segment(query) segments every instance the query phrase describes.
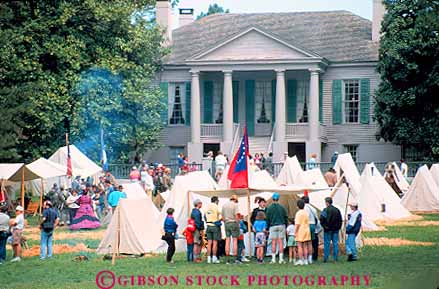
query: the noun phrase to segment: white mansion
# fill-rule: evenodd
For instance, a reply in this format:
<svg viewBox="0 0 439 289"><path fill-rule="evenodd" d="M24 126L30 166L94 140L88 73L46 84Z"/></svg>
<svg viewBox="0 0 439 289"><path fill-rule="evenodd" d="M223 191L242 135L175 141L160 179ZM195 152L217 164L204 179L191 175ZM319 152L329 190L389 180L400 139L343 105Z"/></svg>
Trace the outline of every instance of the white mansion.
<svg viewBox="0 0 439 289"><path fill-rule="evenodd" d="M373 119L373 95L379 81L379 76L375 70L378 58L379 30L384 11L380 0L374 0L374 16L372 22L347 11L239 14L212 15L193 22L193 9L180 9L180 27L167 33L172 53L164 60L164 69L159 75L160 84L166 97L167 109L162 116L167 125L162 134L163 148L149 154L148 159L164 162L172 161L180 151L187 154L190 161L201 162L204 152L220 150L229 155L234 153L245 125L249 133L250 153L273 152L273 161L281 161L285 151L303 161L312 153L316 153L320 161L329 161L334 151L351 152L357 161L383 161L399 159L401 155L401 148L376 138L377 126ZM157 21L164 27L171 27L171 9L169 1L157 0Z"/></svg>

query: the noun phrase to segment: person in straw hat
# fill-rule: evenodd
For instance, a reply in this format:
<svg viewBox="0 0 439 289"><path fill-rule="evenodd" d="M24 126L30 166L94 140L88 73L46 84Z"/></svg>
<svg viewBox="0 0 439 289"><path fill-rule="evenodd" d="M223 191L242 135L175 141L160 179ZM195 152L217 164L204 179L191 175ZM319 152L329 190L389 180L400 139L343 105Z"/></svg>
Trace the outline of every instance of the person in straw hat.
<svg viewBox="0 0 439 289"><path fill-rule="evenodd" d="M16 262L21 261L21 255L22 251L21 246L22 238L23 240L22 234L24 227L25 223L24 222L24 208L21 206L17 206L16 209L16 217L12 224L12 237L13 235L12 245L14 254L14 258L10 261L12 262Z"/></svg>
<svg viewBox="0 0 439 289"><path fill-rule="evenodd" d="M357 234L360 232L362 219L362 215L358 208L358 204L355 202L351 202L349 205L353 213L350 214L346 229L347 240L346 241L346 253L348 257L347 261L356 261L358 257L357 254L356 242L355 242Z"/></svg>

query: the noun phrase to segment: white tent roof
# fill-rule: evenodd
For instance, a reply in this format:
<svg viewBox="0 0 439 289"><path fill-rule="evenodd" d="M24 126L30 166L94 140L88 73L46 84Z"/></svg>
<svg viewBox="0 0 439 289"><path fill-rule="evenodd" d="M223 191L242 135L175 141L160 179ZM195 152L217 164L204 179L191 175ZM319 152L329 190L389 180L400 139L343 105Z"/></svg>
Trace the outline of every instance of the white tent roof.
<svg viewBox="0 0 439 289"><path fill-rule="evenodd" d="M303 170L296 156L292 157L293 158L288 157L285 162L275 182L280 185L296 185L313 188L314 189L324 189L329 188L319 168L303 171Z"/></svg>
<svg viewBox="0 0 439 289"><path fill-rule="evenodd" d="M373 221L384 219L389 219L394 220L412 217L412 214L400 204L400 199L389 185L373 163L371 164L367 164L360 178L361 188L358 199L359 209L367 218ZM382 212L383 203L386 211Z"/></svg>
<svg viewBox="0 0 439 289"><path fill-rule="evenodd" d="M409 190L410 185L402 173L399 167L396 162L393 162L395 177L395 181L400 190L405 193Z"/></svg>
<svg viewBox="0 0 439 289"><path fill-rule="evenodd" d="M281 170L276 180L276 182L280 185L294 184L298 184L299 182L298 176L302 173L303 173L303 170L296 156L292 156L294 157L287 157Z"/></svg>
<svg viewBox="0 0 439 289"><path fill-rule="evenodd" d="M350 153L347 153L339 155L335 164L334 168L337 174L337 177L340 178L342 170L343 171L345 178L349 184L353 193L354 197L357 197L360 191L361 187L360 179L360 175Z"/></svg>
<svg viewBox="0 0 439 289"><path fill-rule="evenodd" d="M433 164L431 168L430 169L431 175L432 173L433 178L438 186L439 186L439 164Z"/></svg>
<svg viewBox="0 0 439 289"><path fill-rule="evenodd" d="M25 164L21 163L1 163L0 166L0 180L8 180Z"/></svg>
<svg viewBox="0 0 439 289"><path fill-rule="evenodd" d="M159 213L157 209L150 199L146 198L141 200L133 199L121 199L118 206L106 231L103 239L97 249L97 254L106 254L113 253L113 249L116 243L118 223L119 221L120 235L119 252L123 254L140 254L152 252L156 252L161 243L161 230L163 223L158 221L158 217Z"/></svg>
<svg viewBox="0 0 439 289"><path fill-rule="evenodd" d="M121 186L123 186L123 189L127 196L127 199L132 200L140 200L149 199L147 195L144 190L140 184L136 182L137 183L125 183Z"/></svg>
<svg viewBox="0 0 439 289"><path fill-rule="evenodd" d="M408 191L404 196L401 201L402 205L406 208L411 211L439 211L439 190L438 186L434 180L426 164L418 169L417 173Z"/></svg>
<svg viewBox="0 0 439 289"><path fill-rule="evenodd" d="M76 176L86 177L93 176L101 172L103 170L99 166L92 161L75 146L69 144L72 167L73 175ZM49 159L51 161L63 165L67 170L67 145L58 149Z"/></svg>
<svg viewBox="0 0 439 289"><path fill-rule="evenodd" d="M47 179L66 175L67 171L66 167L63 166L57 163L51 161L44 158L39 158L39 159L25 166L27 167L27 168L39 176L43 179Z"/></svg>

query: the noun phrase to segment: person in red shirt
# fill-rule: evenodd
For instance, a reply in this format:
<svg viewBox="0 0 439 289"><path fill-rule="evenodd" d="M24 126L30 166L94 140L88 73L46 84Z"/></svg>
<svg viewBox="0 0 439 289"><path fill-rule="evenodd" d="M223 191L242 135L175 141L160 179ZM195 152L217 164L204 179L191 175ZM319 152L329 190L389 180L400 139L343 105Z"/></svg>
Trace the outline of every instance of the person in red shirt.
<svg viewBox="0 0 439 289"><path fill-rule="evenodd" d="M132 183L133 182L137 182L141 180L141 176L139 171L136 166L133 166L133 167L129 175L129 177Z"/></svg>
<svg viewBox="0 0 439 289"><path fill-rule="evenodd" d="M190 218L189 220L188 218L188 224L183 233L183 234L186 238L187 244L187 261L189 262L193 262L194 260L194 256L193 252L194 248L194 237L193 233L194 233L196 228L194 220Z"/></svg>

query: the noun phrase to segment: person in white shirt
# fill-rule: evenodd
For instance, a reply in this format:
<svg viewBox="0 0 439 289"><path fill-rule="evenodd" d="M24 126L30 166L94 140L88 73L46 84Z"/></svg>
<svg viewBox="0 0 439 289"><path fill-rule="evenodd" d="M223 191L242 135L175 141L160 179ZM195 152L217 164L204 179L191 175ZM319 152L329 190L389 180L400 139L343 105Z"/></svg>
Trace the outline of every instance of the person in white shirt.
<svg viewBox="0 0 439 289"><path fill-rule="evenodd" d="M297 255L298 257L297 250L297 243L295 239L295 227L294 218L290 218L292 219L289 219L289 224L286 230L286 231L288 237L287 241L287 245L289 250L289 263L292 263L294 259L294 264L297 265L297 260L298 262Z"/></svg>
<svg viewBox="0 0 439 289"><path fill-rule="evenodd" d="M226 158L221 151L218 151L217 155L215 159L216 172L215 175L216 180L219 181L227 165L227 160Z"/></svg>
<svg viewBox="0 0 439 289"><path fill-rule="evenodd" d="M307 213L308 213L309 219L310 228L311 236L311 242L308 243L308 263L311 265L312 261L316 261L318 256L318 246L319 242L318 240L318 236L316 233L316 228L318 221L318 217L316 209L309 204L309 196L305 196L301 199L303 199L305 203L305 207L304 208Z"/></svg>
<svg viewBox="0 0 439 289"><path fill-rule="evenodd" d="M21 251L22 234L24 227L24 208L21 206L17 206L16 209L16 217L13 224L12 225L12 245L14 254L14 258L10 261L12 262L16 262L21 261Z"/></svg>
<svg viewBox="0 0 439 289"><path fill-rule="evenodd" d="M141 183L143 187L146 192L152 192L154 189L153 179L151 175L149 174L147 165L142 168L142 170L140 173L141 179ZM147 194L150 195L150 194L151 193Z"/></svg>
<svg viewBox="0 0 439 289"><path fill-rule="evenodd" d="M7 210L7 206L2 206L2 204L0 204L0 265L5 262L6 258L6 245L7 239L9 235L9 225L10 217L6 214Z"/></svg>
<svg viewBox="0 0 439 289"><path fill-rule="evenodd" d="M400 167L402 175L406 178L408 177L408 166L403 158L402 160L401 158L400 163L401 161L401 165Z"/></svg>
<svg viewBox="0 0 439 289"><path fill-rule="evenodd" d="M73 190L71 195L67 198L66 203L67 206L69 210L69 214L70 220L69 224L71 224L76 214L76 212L79 208L79 204L76 202L79 198L79 197L76 190Z"/></svg>

